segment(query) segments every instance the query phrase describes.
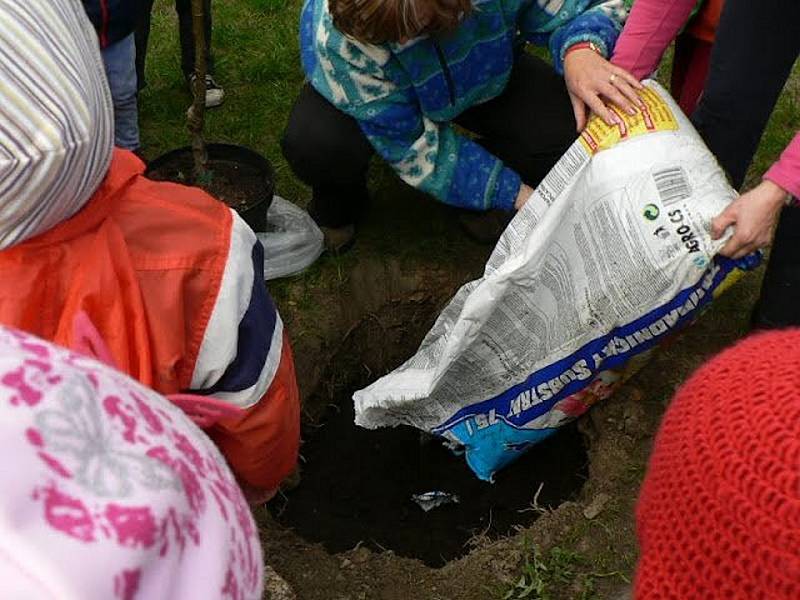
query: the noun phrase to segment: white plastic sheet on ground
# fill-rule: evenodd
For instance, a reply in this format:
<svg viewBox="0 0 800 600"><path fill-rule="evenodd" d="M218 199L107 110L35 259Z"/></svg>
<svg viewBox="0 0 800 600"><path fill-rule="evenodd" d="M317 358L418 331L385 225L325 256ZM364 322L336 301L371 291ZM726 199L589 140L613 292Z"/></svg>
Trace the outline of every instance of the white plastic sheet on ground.
<svg viewBox="0 0 800 600"><path fill-rule="evenodd" d="M357 425L369 428L406 424L435 433L463 447L470 467L482 479L490 480L498 469L612 392L616 385L644 363L647 351L688 322L747 267L758 263L757 255L739 263L714 256L724 243L709 239L710 222L735 196L717 162L674 102L658 84L648 81L644 96L647 108L634 118L620 114L623 124L610 128L596 118L564 155L504 232L487 264L482 278L462 286L424 339L416 355L399 368L354 395Z"/></svg>
<svg viewBox="0 0 800 600"><path fill-rule="evenodd" d="M275 195L267 213L268 231L256 233L265 250L265 279L270 280L295 274L303 271L316 261L323 252L323 234L307 212L290 202Z"/></svg>

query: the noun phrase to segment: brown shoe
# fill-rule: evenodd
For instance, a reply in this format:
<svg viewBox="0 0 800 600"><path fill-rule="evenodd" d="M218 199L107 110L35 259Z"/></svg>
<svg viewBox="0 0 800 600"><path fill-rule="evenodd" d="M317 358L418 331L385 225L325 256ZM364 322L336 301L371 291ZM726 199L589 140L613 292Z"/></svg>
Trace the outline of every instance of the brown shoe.
<svg viewBox="0 0 800 600"><path fill-rule="evenodd" d="M333 227L319 226L324 236L324 245L327 252L334 255L340 255L345 253L352 247L355 242L355 226L351 224L341 227Z"/></svg>
<svg viewBox="0 0 800 600"><path fill-rule="evenodd" d="M495 244L498 240L514 216L514 212L509 212L498 210L493 210L486 212L464 212L457 217L460 225L468 237L474 241L483 244Z"/></svg>

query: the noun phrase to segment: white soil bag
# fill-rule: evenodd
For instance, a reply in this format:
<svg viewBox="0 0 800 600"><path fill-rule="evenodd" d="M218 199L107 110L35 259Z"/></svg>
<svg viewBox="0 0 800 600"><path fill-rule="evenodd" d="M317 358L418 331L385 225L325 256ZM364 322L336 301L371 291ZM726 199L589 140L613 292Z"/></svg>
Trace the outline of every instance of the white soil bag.
<svg viewBox="0 0 800 600"><path fill-rule="evenodd" d="M551 171L501 237L488 262L482 278L464 285L449 303L410 361L354 395L357 425L369 428L406 424L437 434L465 451L467 461L478 477L486 480L529 448L612 392L617 385L645 362L646 352L690 321L744 270L758 264L758 254L736 262L715 256L725 240L710 240L710 221L736 197L715 159L676 104L656 82L647 82L643 95L647 107L633 118L620 113L623 124L610 128L596 117Z"/></svg>

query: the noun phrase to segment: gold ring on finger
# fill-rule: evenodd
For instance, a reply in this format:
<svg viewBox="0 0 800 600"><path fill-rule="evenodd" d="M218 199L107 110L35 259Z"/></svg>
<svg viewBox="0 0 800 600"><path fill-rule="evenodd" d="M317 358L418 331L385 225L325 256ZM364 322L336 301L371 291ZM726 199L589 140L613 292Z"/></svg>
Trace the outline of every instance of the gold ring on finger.
<svg viewBox="0 0 800 600"><path fill-rule="evenodd" d="M614 73L612 73L609 78L609 82L613 85L617 77L618 76Z"/></svg>

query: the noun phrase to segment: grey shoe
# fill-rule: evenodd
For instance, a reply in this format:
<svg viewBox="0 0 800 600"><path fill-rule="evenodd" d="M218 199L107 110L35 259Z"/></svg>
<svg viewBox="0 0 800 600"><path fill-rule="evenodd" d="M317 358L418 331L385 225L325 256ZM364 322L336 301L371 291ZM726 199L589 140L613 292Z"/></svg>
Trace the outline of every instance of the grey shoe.
<svg viewBox="0 0 800 600"><path fill-rule="evenodd" d="M223 88L219 86L211 75L207 74L205 78L206 87L205 108L211 108L218 107L223 103L225 95ZM196 79L196 74L191 74L188 81L190 89L193 93L194 87L194 83Z"/></svg>

